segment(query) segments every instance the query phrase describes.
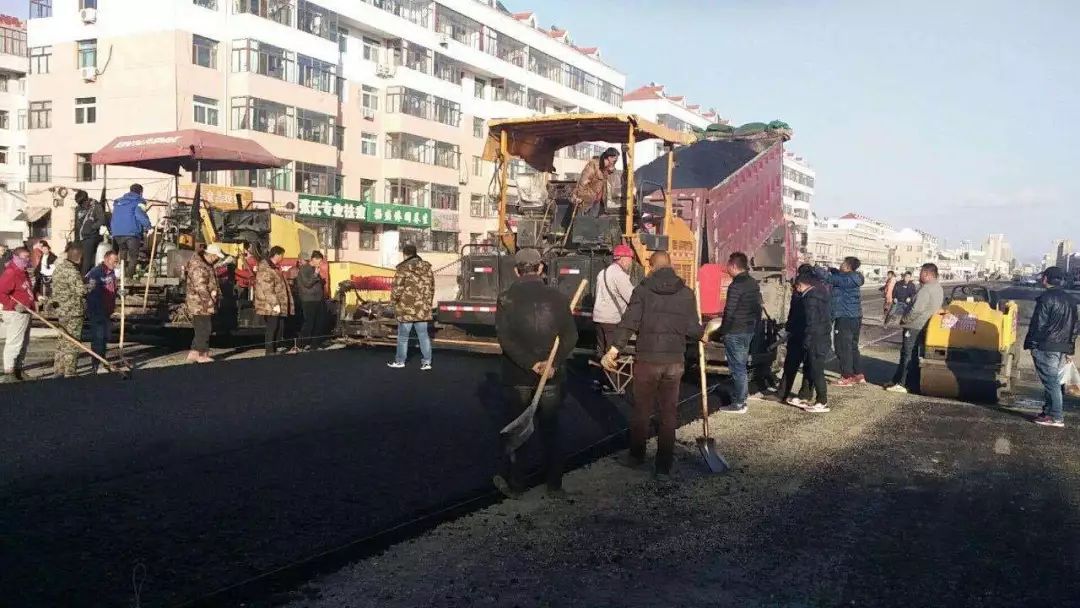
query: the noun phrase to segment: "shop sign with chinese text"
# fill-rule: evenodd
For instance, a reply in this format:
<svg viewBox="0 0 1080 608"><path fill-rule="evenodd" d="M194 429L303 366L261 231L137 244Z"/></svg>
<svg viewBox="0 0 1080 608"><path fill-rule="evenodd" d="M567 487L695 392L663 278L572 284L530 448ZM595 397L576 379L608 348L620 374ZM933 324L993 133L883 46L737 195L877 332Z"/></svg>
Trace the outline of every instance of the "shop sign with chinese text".
<svg viewBox="0 0 1080 608"><path fill-rule="evenodd" d="M336 219L345 220L365 220L365 207L371 205L362 201L332 197L301 194L299 198L297 216L332 220Z"/></svg>
<svg viewBox="0 0 1080 608"><path fill-rule="evenodd" d="M369 203L366 206L366 221L372 223L379 223L418 228L430 228L432 223L431 209L400 205Z"/></svg>

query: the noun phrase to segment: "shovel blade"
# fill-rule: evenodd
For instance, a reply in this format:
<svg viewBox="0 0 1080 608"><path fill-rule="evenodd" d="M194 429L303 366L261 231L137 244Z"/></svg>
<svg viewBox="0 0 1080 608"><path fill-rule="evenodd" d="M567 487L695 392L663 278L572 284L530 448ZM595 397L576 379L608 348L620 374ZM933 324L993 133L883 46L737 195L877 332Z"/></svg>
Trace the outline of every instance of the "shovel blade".
<svg viewBox="0 0 1080 608"><path fill-rule="evenodd" d="M702 437L697 439L697 446L707 467L711 473L718 474L725 473L731 469L727 462L717 451L714 439Z"/></svg>

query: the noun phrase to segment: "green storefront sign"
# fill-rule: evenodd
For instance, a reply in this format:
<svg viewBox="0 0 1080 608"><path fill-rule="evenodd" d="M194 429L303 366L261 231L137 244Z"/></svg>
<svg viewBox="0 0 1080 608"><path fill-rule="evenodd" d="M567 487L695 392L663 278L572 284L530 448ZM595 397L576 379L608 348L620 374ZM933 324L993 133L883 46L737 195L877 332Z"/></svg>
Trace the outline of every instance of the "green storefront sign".
<svg viewBox="0 0 1080 608"><path fill-rule="evenodd" d="M365 220L365 210L370 204L363 201L331 197L302 194L299 197L297 216L324 219Z"/></svg>
<svg viewBox="0 0 1080 608"><path fill-rule="evenodd" d="M431 227L432 218L430 210L416 207L390 204L366 203L365 208L366 214L365 218L367 222L387 224L425 229Z"/></svg>

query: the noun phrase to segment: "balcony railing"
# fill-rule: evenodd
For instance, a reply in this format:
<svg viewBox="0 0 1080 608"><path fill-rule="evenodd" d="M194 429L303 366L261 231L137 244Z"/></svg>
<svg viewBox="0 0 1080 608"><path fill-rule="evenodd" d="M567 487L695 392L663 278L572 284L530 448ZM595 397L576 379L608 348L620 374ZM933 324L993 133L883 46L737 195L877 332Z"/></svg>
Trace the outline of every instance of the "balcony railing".
<svg viewBox="0 0 1080 608"><path fill-rule="evenodd" d="M250 14L270 20L286 26L294 26L294 12L290 0L234 0L234 14Z"/></svg>

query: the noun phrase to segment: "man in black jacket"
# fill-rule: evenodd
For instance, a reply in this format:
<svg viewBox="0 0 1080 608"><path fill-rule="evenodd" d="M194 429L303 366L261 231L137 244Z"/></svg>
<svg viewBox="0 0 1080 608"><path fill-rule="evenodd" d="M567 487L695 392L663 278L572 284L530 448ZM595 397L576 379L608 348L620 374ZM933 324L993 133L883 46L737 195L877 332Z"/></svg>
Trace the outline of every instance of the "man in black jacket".
<svg viewBox="0 0 1080 608"><path fill-rule="evenodd" d="M301 266L294 281L296 294L299 301L302 313L302 323L300 333L300 347L307 349L317 348L323 341L321 337L325 323L325 282L319 271L322 266L324 258L320 251L312 252L307 264Z"/></svg>
<svg viewBox="0 0 1080 608"><path fill-rule="evenodd" d="M84 190L76 190L74 197L77 206L75 216L74 234L83 252L80 270L84 276L95 264L98 246L102 241L101 228L106 220L103 206L98 202L90 198Z"/></svg>
<svg viewBox="0 0 1080 608"><path fill-rule="evenodd" d="M1075 349L1075 341L1080 329L1077 320L1076 301L1060 287L1066 275L1059 267L1049 267L1042 273L1042 281L1046 291L1037 298L1024 344L1024 348L1031 351L1037 374L1044 388L1045 401L1042 413L1033 419L1035 423L1043 426L1064 427L1062 384L1059 371L1067 364Z"/></svg>
<svg viewBox="0 0 1080 608"><path fill-rule="evenodd" d="M603 366L613 370L618 352L625 349L632 335L636 334L634 377L634 402L630 425L630 446L628 465L635 466L643 465L650 418L654 409L658 409L660 419L655 469L657 476L662 479L669 474L672 466L679 387L683 375L688 339L701 340L703 332L692 292L672 269L669 254L657 251L650 259L651 273L632 293L627 309L622 318L613 344L603 359Z"/></svg>
<svg viewBox="0 0 1080 608"><path fill-rule="evenodd" d="M787 402L811 413L824 413L830 411L828 406L827 383L825 377L825 363L830 351L832 329L831 296L823 282L810 274L804 274L797 277L795 287L802 311L802 344L804 381L797 398Z"/></svg>
<svg viewBox="0 0 1080 608"><path fill-rule="evenodd" d="M563 466L558 443L558 416L563 398L564 365L576 346L578 334L568 298L554 288L545 285L542 278L544 266L539 252L534 249L521 249L515 255L515 272L519 279L499 297L496 315L496 332L502 351L502 378L516 417L529 406L555 339L559 337L559 346L552 368L552 374L545 386L537 410L537 426L545 454L545 475L548 494L557 497L563 496L562 484ZM497 488L508 497L517 497L523 488L519 461L514 454L510 454L493 480Z"/></svg>
<svg viewBox="0 0 1080 608"><path fill-rule="evenodd" d="M748 386L748 367L750 346L762 314L762 299L758 282L749 275L749 265L747 256L739 251L729 255L727 271L734 278L728 288L722 323L719 332L723 338L728 366L731 371L734 388L731 404L720 409L725 412L742 414L747 412Z"/></svg>

